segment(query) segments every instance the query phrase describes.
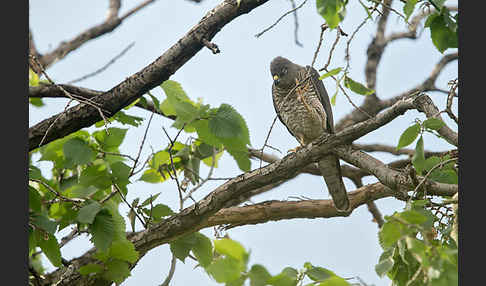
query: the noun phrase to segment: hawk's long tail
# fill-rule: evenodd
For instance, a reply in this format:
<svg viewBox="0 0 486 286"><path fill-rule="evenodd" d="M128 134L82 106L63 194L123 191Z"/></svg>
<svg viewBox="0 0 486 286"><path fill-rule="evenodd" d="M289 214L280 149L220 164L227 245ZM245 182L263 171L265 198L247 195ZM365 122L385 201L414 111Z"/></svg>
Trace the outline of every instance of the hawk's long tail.
<svg viewBox="0 0 486 286"><path fill-rule="evenodd" d="M318 163L319 168L327 186L335 206L337 210L342 211L347 211L349 207L349 201L345 187L342 179L340 166L338 157L333 154L329 154L322 158Z"/></svg>

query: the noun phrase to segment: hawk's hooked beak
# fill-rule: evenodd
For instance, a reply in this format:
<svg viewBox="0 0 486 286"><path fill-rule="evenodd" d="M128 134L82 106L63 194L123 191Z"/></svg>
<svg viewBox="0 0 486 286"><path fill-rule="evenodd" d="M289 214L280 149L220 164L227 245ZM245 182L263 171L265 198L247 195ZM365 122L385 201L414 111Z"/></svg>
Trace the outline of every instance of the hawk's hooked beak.
<svg viewBox="0 0 486 286"><path fill-rule="evenodd" d="M275 85L278 85L280 80L279 79L278 75L274 75L273 78Z"/></svg>

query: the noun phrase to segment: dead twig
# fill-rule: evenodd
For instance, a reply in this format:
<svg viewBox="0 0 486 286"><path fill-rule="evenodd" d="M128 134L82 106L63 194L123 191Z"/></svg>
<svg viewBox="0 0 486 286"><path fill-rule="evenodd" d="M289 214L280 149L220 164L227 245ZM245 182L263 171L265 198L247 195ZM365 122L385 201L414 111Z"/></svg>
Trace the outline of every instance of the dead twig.
<svg viewBox="0 0 486 286"><path fill-rule="evenodd" d="M256 34L255 35L256 38L258 38L266 32L276 26L283 18L291 13L295 12L296 11L302 7L307 1L308 0L304 0L300 5L285 13L279 18L278 18L276 22L262 31Z"/></svg>

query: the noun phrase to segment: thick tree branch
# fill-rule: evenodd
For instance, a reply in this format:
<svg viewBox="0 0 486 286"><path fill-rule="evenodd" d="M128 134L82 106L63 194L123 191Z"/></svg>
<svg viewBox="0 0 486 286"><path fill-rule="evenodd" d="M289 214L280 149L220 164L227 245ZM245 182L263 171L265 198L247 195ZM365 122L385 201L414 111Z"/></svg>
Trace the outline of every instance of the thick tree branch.
<svg viewBox="0 0 486 286"><path fill-rule="evenodd" d="M269 0L243 0L237 6L237 1L226 0L206 14L199 23L192 28L188 33L151 64L144 68L102 95L92 98L93 101L100 104L103 110L109 110L105 115L109 117L167 79L204 47L202 39L210 40L228 23L237 17L267 2ZM82 104L68 109L61 114L57 114L29 128L29 151L40 146L41 140L45 135L44 144L65 136L82 128L88 127L102 119L96 108ZM50 132L46 133L50 126Z"/></svg>
<svg viewBox="0 0 486 286"><path fill-rule="evenodd" d="M187 208L145 231L129 236L142 257L149 250L183 235L207 226L210 218L216 213L233 201L246 194L273 184L277 184L295 176L310 162L318 161L322 156L334 150L340 150L342 145L346 144L386 124L409 109L416 108L417 97L402 99L387 110L368 120L354 125L336 134L325 134L317 140L295 153L289 154L282 159L266 166L240 175L230 180L218 187L199 202ZM367 165L350 154L351 162L371 172L379 178L390 172L388 168L375 159L371 157L371 165ZM450 195L455 189L446 191L438 185L432 182L425 182L424 186L428 194L443 195ZM79 281L84 281L85 285L91 285L86 277L82 277L74 271L65 280L64 285L77 285ZM93 249L83 256L70 262L77 268L92 261ZM385 177L384 182L392 186L400 186L404 182L394 182L392 178ZM63 271L59 270L50 275L52 281L61 276ZM403 178L397 175L397 181ZM410 183L406 180L405 184Z"/></svg>

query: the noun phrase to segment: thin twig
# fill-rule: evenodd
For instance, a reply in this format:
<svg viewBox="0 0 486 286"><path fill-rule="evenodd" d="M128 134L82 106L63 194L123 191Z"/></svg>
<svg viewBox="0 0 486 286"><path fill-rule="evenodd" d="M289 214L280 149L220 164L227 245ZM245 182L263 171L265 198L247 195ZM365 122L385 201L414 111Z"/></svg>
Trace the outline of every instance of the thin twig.
<svg viewBox="0 0 486 286"><path fill-rule="evenodd" d="M298 26L299 28L298 20L297 11L295 10L294 14L293 12L294 18L294 40L296 45L300 47L303 47L303 44L298 41ZM293 9L296 9L296 7L295 1L294 0L290 0L291 4Z"/></svg>
<svg viewBox="0 0 486 286"><path fill-rule="evenodd" d="M311 63L311 67L313 67L315 62L317 58L317 56L321 46L323 38L323 35L325 31L328 27L328 25L327 24L322 24L321 26L321 30L318 45L314 53L314 55Z"/></svg>
<svg viewBox="0 0 486 286"><path fill-rule="evenodd" d="M428 172L423 178L419 184L418 184L414 190L414 195L418 190L419 188L426 180L434 170L440 167L441 168L446 164L453 161L455 161L459 158L453 158L446 160L437 164L431 168ZM411 196L414 197L415 195Z"/></svg>
<svg viewBox="0 0 486 286"><path fill-rule="evenodd" d="M187 195L183 198L183 202L187 200L188 198L192 198L192 194L196 191L204 184L210 179L213 173L215 165L215 156L216 148L213 148L212 160L211 164L210 169L206 178L201 180L194 188L189 191ZM193 171L189 169L191 173L195 174L196 175Z"/></svg>
<svg viewBox="0 0 486 286"><path fill-rule="evenodd" d="M174 172L174 176L173 178L169 171L169 174L176 182L179 194L180 204L180 210L184 209L183 208L183 202L182 191L181 186L178 179L176 169L173 161L172 150L173 146L181 132L184 128L186 124L185 122L183 125L176 135L176 136L173 141L168 134L165 128L166 127L162 127L163 130L168 139L169 139L170 143L168 150L169 156L170 158L172 171Z"/></svg>
<svg viewBox="0 0 486 286"><path fill-rule="evenodd" d="M126 199L121 190L115 182L114 181L112 186L113 186L116 190L122 199L130 209L134 212L136 216L140 221L144 228L147 228L147 226L145 222L140 217L133 207Z"/></svg>
<svg viewBox="0 0 486 286"><path fill-rule="evenodd" d="M279 116L275 116L272 123L268 133L267 134L266 138L264 142L264 144L261 149L261 153L263 157L264 148L268 145L267 144L269 138L274 125L278 117ZM262 166L262 159L260 159L260 166L259 168L263 167Z"/></svg>
<svg viewBox="0 0 486 286"><path fill-rule="evenodd" d="M68 84L70 84L82 81L86 79L94 76L102 72L108 68L111 65L116 62L116 60L123 56L135 43L136 42L133 42L127 46L124 50L109 61L109 62L99 69L93 72L83 76L77 79L69 81Z"/></svg>
<svg viewBox="0 0 486 286"><path fill-rule="evenodd" d="M148 122L147 127L144 134L138 153L131 170L129 176L130 178L134 173L134 171L140 157L143 147L151 122L154 115L154 112L152 112Z"/></svg>
<svg viewBox="0 0 486 286"><path fill-rule="evenodd" d="M329 54L328 59L324 67L319 70L319 71L326 70L329 65L331 61L331 58L339 40L341 35L341 28L338 26L336 39L335 40L332 45Z"/></svg>
<svg viewBox="0 0 486 286"><path fill-rule="evenodd" d="M77 205L84 202L84 199L74 198L68 198L62 195L57 191L55 190L49 185L43 181L38 179L33 179L29 178L29 181L35 182L41 184L51 192L56 195L56 198L58 198L62 200L63 201L70 202Z"/></svg>
<svg viewBox="0 0 486 286"><path fill-rule="evenodd" d="M176 255L172 255L171 264L169 271L169 272L166 278L160 286L168 286L174 274L177 260L175 256Z"/></svg>
<svg viewBox="0 0 486 286"><path fill-rule="evenodd" d="M255 35L256 38L260 37L262 35L266 32L271 29L279 23L284 17L293 12L296 11L302 7L307 1L308 0L304 0L299 6L289 11L284 14L273 24L262 31L256 34Z"/></svg>

